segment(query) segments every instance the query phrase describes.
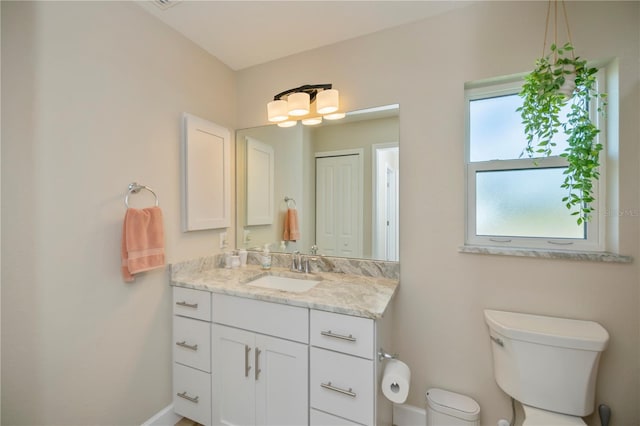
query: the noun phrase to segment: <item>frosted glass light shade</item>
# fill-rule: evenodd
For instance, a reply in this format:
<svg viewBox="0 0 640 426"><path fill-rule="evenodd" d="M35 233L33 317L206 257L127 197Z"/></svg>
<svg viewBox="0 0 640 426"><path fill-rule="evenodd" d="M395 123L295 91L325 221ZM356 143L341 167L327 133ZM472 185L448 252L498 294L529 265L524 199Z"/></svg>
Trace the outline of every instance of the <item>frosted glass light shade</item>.
<svg viewBox="0 0 640 426"><path fill-rule="evenodd" d="M295 126L297 123L297 121L293 120L289 120L287 121L282 121L277 124L279 127L286 128Z"/></svg>
<svg viewBox="0 0 640 426"><path fill-rule="evenodd" d="M301 116L305 115L309 113L310 101L310 97L308 93L302 92L296 92L290 94L287 99L288 107L288 114L292 116Z"/></svg>
<svg viewBox="0 0 640 426"><path fill-rule="evenodd" d="M279 122L287 120L288 116L288 108L287 101L283 100L275 100L267 103L268 116L268 120L272 122Z"/></svg>
<svg viewBox="0 0 640 426"><path fill-rule="evenodd" d="M316 125L321 123L322 121L322 117L310 117L312 118L308 118L301 120L303 125Z"/></svg>
<svg viewBox="0 0 640 426"><path fill-rule="evenodd" d="M328 114L323 116L324 119L331 120L336 120L344 118L347 115L343 112L336 112L334 113Z"/></svg>
<svg viewBox="0 0 640 426"><path fill-rule="evenodd" d="M316 111L320 114L327 114L332 113L338 110L339 106L339 94L338 90L334 89L319 91L316 96Z"/></svg>

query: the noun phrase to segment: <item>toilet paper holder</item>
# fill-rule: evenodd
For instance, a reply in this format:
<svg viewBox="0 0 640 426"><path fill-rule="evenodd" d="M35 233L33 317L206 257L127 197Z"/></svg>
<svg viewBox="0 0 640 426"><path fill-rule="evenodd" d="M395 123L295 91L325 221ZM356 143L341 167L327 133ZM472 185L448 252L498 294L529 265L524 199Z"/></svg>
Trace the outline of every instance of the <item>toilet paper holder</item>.
<svg viewBox="0 0 640 426"><path fill-rule="evenodd" d="M385 350L381 347L377 355L378 355L378 359L380 362L386 359L397 359L399 356L399 354L390 354L384 351Z"/></svg>

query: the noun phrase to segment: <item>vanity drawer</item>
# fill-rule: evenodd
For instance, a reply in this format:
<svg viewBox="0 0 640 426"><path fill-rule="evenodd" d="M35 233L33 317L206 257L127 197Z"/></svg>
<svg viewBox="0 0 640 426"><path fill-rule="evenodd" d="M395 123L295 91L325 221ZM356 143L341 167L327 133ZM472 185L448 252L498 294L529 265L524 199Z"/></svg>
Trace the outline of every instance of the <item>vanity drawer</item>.
<svg viewBox="0 0 640 426"><path fill-rule="evenodd" d="M212 413L211 408L211 374L178 364L174 363L173 372L173 406L174 412L204 425L210 425Z"/></svg>
<svg viewBox="0 0 640 426"><path fill-rule="evenodd" d="M207 372L211 372L211 340L210 323L183 317L175 316L173 320L173 358L174 362L189 366Z"/></svg>
<svg viewBox="0 0 640 426"><path fill-rule="evenodd" d="M375 330L375 325L374 320L358 317L315 310L311 310L310 317L310 334L311 345L358 356L369 359L373 359L375 352L374 344Z"/></svg>
<svg viewBox="0 0 640 426"><path fill-rule="evenodd" d="M219 294L212 294L212 300L213 322L264 334L304 343L309 343L309 310L305 308L238 297Z"/></svg>
<svg viewBox="0 0 640 426"><path fill-rule="evenodd" d="M211 293L206 291L197 290L179 287L173 287L173 314L183 316L199 319L206 321L211 321Z"/></svg>
<svg viewBox="0 0 640 426"><path fill-rule="evenodd" d="M375 396L374 375L374 361L360 358L312 347L310 351L310 402L311 407L348 419L355 422L370 425L374 424L374 400Z"/></svg>
<svg viewBox="0 0 640 426"><path fill-rule="evenodd" d="M310 426L361 426L361 425L339 417L335 416L314 409L310 409Z"/></svg>

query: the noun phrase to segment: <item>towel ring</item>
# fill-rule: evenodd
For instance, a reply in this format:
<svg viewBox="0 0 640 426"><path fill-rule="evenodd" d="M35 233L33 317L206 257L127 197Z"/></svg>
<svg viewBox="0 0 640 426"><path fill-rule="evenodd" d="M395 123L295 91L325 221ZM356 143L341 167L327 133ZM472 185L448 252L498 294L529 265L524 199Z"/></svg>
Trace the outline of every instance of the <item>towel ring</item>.
<svg viewBox="0 0 640 426"><path fill-rule="evenodd" d="M155 198L155 206L157 207L159 204L158 197L156 193L149 187L144 185L140 185L136 182L135 182L128 184L128 192L125 198L124 202L126 207L129 208L128 201L130 195L132 194L136 194L141 191L140 190L144 189L152 193Z"/></svg>
<svg viewBox="0 0 640 426"><path fill-rule="evenodd" d="M284 200L287 204L287 207L290 208L291 208L290 202L293 202L293 208L297 208L295 199L294 199L290 197L286 196L285 195Z"/></svg>

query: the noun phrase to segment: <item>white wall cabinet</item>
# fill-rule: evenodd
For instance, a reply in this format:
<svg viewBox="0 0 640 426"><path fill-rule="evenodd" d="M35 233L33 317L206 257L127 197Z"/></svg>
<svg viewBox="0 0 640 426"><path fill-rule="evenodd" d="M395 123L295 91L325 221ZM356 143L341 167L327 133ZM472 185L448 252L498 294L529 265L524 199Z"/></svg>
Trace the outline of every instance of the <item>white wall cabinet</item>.
<svg viewBox="0 0 640 426"><path fill-rule="evenodd" d="M247 212L246 225L250 226L255 225L265 225L273 223L274 209L274 185L275 155L273 147L250 137L246 137L247 147L246 171L247 193Z"/></svg>
<svg viewBox="0 0 640 426"><path fill-rule="evenodd" d="M228 129L204 119L185 113L183 113L183 136L182 149L183 175L182 179L183 185L182 197L183 205L183 231L191 231L207 229L225 228L230 226L231 196L231 134Z"/></svg>

